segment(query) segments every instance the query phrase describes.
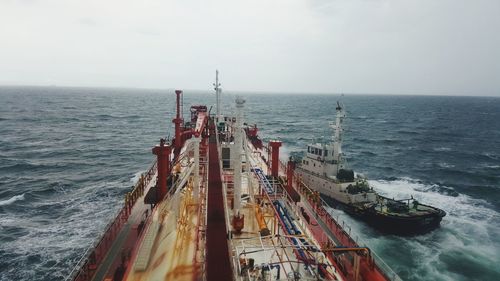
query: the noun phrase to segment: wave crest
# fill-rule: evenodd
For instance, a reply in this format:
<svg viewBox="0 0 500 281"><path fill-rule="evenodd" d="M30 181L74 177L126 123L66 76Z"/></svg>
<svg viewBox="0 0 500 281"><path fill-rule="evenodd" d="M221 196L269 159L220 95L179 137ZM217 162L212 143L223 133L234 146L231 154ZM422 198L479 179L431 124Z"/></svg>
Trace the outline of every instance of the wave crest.
<svg viewBox="0 0 500 281"><path fill-rule="evenodd" d="M0 201L0 206L10 205L11 204L19 200L24 200L25 198L24 199L25 194L23 193L24 194L14 196L9 199Z"/></svg>

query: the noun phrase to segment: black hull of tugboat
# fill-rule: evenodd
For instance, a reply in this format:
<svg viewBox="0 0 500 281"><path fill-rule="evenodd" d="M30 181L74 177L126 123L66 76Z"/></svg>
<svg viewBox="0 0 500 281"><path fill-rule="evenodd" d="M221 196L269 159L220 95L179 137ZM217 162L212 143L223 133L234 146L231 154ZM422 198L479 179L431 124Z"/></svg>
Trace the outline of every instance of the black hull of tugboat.
<svg viewBox="0 0 500 281"><path fill-rule="evenodd" d="M407 217L403 217L385 214L377 211L373 208L369 209L363 209L356 206L342 203L332 198L322 194L321 197L332 207L344 210L344 211L357 219L361 220L372 226L382 233L402 235L412 235L423 234L433 230L440 226L441 219L445 216L445 212L436 208L436 213L433 213L426 215Z"/></svg>

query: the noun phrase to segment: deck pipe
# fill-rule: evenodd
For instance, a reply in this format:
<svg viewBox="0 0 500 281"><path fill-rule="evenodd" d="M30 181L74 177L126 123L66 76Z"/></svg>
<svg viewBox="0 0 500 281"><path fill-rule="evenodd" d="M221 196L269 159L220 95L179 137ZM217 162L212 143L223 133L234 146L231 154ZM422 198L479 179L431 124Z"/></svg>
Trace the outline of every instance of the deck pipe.
<svg viewBox="0 0 500 281"><path fill-rule="evenodd" d="M291 220L291 219L286 209L279 200L274 200L273 204L277 208L278 214L283 222L283 224L287 233L287 234L296 235L300 235L301 233L296 227ZM299 254L300 258L304 261L306 268L308 267L308 261L303 249L298 248L299 246L296 238L292 238L292 241L294 245L298 247L297 251Z"/></svg>
<svg viewBox="0 0 500 281"><path fill-rule="evenodd" d="M279 156L279 148L281 147L282 143L281 141L277 140L272 140L268 143L271 148L271 175L274 177L278 177L279 173L279 163L280 165Z"/></svg>
<svg viewBox="0 0 500 281"><path fill-rule="evenodd" d="M232 153L233 168L234 178L234 205L233 214L236 218L239 214L241 207L241 196L242 182L241 184L242 172L241 154L242 148L242 129L243 109L245 100L239 97L235 100L236 106L236 121L234 125L234 145Z"/></svg>
<svg viewBox="0 0 500 281"><path fill-rule="evenodd" d="M234 196L233 200L234 204L233 212L232 225L235 233L241 233L244 226L244 216L240 214L241 206L242 180L242 163L241 158L243 142L243 127L242 129L243 121L243 109L245 101L243 98L238 97L235 101L236 105L236 120L234 126L234 141L232 154L234 182Z"/></svg>
<svg viewBox="0 0 500 281"><path fill-rule="evenodd" d="M265 191L269 194L273 194L274 193L274 189L271 184L267 178L263 173L263 171L259 168L253 168L252 171L254 171L259 179L260 183L264 186Z"/></svg>
<svg viewBox="0 0 500 281"><path fill-rule="evenodd" d="M193 192L193 196L196 201L198 200L200 189L200 181L199 177L200 173L200 167L199 160L200 156L199 155L200 145L200 141L199 134L195 134L194 141L194 179L193 183L194 185Z"/></svg>
<svg viewBox="0 0 500 281"><path fill-rule="evenodd" d="M169 166L170 162L171 146L164 141L166 140L162 138L159 145L157 145L152 149L152 153L157 156L157 166L158 174L157 178L158 182L158 201L164 198L168 191L167 186L167 177L170 172L170 168Z"/></svg>
<svg viewBox="0 0 500 281"><path fill-rule="evenodd" d="M284 223L286 230L288 234L296 235L300 235L302 234L293 221L288 212L288 209L283 205L281 201L276 200L272 203L278 208L278 213L280 217ZM302 249L298 249L299 254L302 258L305 264L306 268L308 268L310 264L303 250ZM325 275L329 275L326 269L318 263L318 269L321 274ZM303 238L298 238L305 247L310 246L308 242ZM297 242L296 238L292 238L294 245L299 246ZM293 234L290 232L293 231Z"/></svg>
<svg viewBox="0 0 500 281"><path fill-rule="evenodd" d="M270 235L270 231L268 228L266 223L265 222L261 209L259 205L255 205L254 207L256 219L259 226L259 232L261 236L266 236Z"/></svg>
<svg viewBox="0 0 500 281"><path fill-rule="evenodd" d="M175 91L176 97L176 117L172 121L175 125L175 143L174 141L176 153L179 153L181 149L183 144L182 139L182 128L183 120L181 114L181 104L180 106L181 101L181 97L183 92L181 90L177 90Z"/></svg>

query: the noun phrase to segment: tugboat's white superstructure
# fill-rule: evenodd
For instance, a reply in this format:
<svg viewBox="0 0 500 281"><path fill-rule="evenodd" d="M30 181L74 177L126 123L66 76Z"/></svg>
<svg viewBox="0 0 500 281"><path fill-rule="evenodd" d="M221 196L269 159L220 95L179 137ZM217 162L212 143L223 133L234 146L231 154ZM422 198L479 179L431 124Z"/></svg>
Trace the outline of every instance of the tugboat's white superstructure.
<svg viewBox="0 0 500 281"><path fill-rule="evenodd" d="M413 199L394 200L377 194L369 185L366 179L355 175L352 170L346 169L345 160L341 147L343 131L342 125L345 117L345 111L342 105L337 102L335 123L330 126L335 130L332 142L324 144L318 143L308 145L306 156L298 163L295 173L300 177L302 182L310 188L318 192L328 201L343 208L347 212L367 220L367 222L378 227L383 231L388 232L406 234L422 233L438 226L442 218L447 213L437 208L422 204Z"/></svg>
<svg viewBox="0 0 500 281"><path fill-rule="evenodd" d="M354 192L353 186L366 186L366 180L359 178L355 179L353 171L345 169L345 160L342 151L342 136L343 130L342 126L345 116L345 112L342 106L338 103L336 109L336 119L335 124L331 124L331 128L335 131L331 142L325 144L317 143L309 145L307 149L306 157L303 158L296 171L301 176L304 183L325 195L334 198L344 204L361 203L374 203L378 200L376 194L372 189L366 188L358 188L359 192Z"/></svg>

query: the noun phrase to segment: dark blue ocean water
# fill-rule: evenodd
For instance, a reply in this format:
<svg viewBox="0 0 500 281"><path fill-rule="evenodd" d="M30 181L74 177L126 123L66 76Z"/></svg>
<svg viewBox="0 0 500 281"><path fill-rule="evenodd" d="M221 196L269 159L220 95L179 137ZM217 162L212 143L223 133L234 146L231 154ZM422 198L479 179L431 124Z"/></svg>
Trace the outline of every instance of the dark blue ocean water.
<svg viewBox="0 0 500 281"><path fill-rule="evenodd" d="M364 241L405 280L500 280L500 98L480 97L394 96L366 95L262 95L242 93L246 100L246 120L259 125L263 139L278 138L284 142L282 157L299 154L310 140L330 137L328 121L334 120L336 100L340 98L346 107L347 115L344 148L350 167L370 178L370 183L380 192L396 198L403 198L412 195L420 201L443 208L448 213L440 228L428 234L414 237L400 237L383 235L338 211L333 211L352 228L353 236ZM174 109L174 95L172 91L38 87L0 87L0 280L64 280L83 252L98 236L122 203L123 196L131 187L139 174L148 168L153 158L151 148L160 137L172 134L172 120ZM185 113L193 102L214 104L214 94L186 91L184 102ZM231 112L233 95L224 95L226 112Z"/></svg>

